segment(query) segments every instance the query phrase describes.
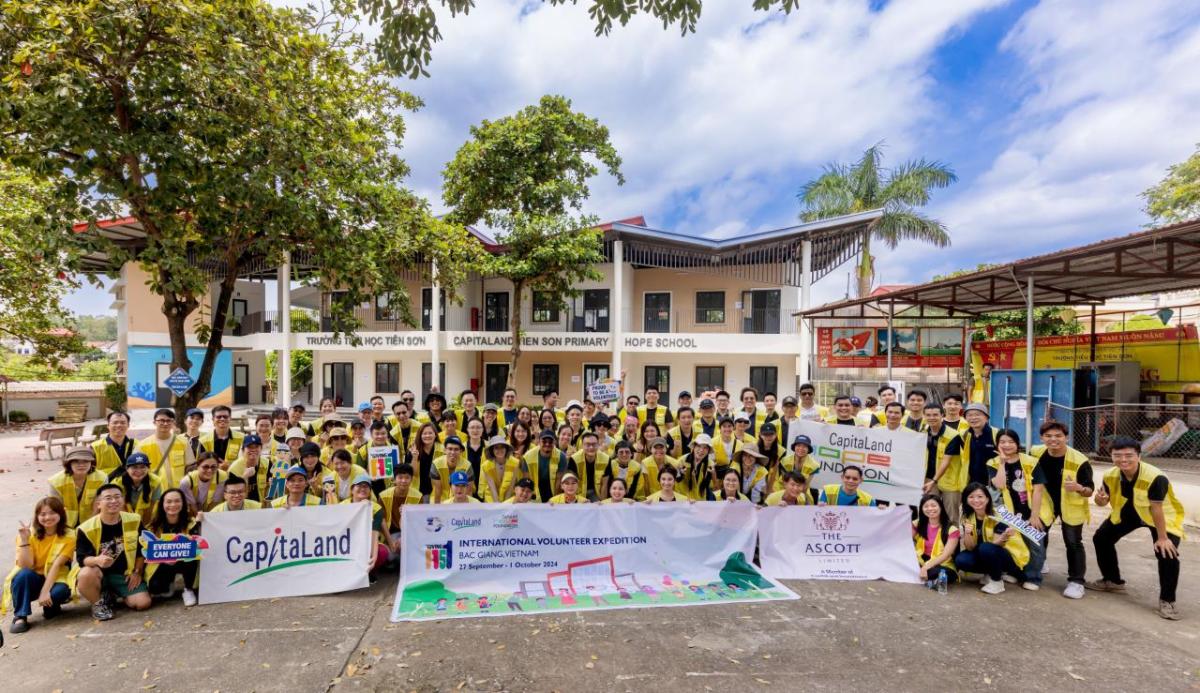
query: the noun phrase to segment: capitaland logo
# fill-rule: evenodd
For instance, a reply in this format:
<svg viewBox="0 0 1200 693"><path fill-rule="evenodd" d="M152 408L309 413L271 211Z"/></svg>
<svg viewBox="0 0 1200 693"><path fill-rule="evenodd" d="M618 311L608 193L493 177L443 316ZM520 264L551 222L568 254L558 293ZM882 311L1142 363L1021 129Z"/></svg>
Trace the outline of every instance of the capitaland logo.
<svg viewBox="0 0 1200 693"><path fill-rule="evenodd" d="M440 532L443 526L440 518L434 516L426 517L426 528L428 532L435 533Z"/></svg>
<svg viewBox="0 0 1200 693"><path fill-rule="evenodd" d="M503 529L517 529L519 525L518 515L514 512L509 512L501 515L494 522L493 527Z"/></svg>
<svg viewBox="0 0 1200 693"><path fill-rule="evenodd" d="M225 550L229 563L253 566L253 571L231 582L229 587L270 573L308 564L352 561L350 529L345 529L341 534L311 535L305 530L293 535L285 534L280 527L275 527L273 538L261 540L246 540L238 536L231 537L227 540Z"/></svg>
<svg viewBox="0 0 1200 693"><path fill-rule="evenodd" d="M846 530L850 524L848 515L845 511L827 510L823 510L814 514L812 520L813 528L821 532L841 532Z"/></svg>
<svg viewBox="0 0 1200 693"><path fill-rule="evenodd" d="M448 541L443 544L427 544L425 547L425 568L428 570L448 570L452 568L453 541Z"/></svg>
<svg viewBox="0 0 1200 693"><path fill-rule="evenodd" d="M454 531L465 529L476 528L482 526L482 518L451 518L449 521L450 525Z"/></svg>

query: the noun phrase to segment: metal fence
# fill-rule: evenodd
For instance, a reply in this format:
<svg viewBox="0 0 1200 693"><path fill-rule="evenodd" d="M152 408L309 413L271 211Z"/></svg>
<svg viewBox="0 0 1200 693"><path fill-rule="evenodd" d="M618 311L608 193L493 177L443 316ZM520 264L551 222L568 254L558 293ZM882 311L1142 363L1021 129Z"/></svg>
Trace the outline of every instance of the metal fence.
<svg viewBox="0 0 1200 693"><path fill-rule="evenodd" d="M1115 436L1129 436L1141 442L1143 457L1167 468L1200 471L1200 404L1116 404L1079 408L1073 408L1051 403L1048 417L1071 424L1071 445L1097 459L1109 459L1111 442Z"/></svg>

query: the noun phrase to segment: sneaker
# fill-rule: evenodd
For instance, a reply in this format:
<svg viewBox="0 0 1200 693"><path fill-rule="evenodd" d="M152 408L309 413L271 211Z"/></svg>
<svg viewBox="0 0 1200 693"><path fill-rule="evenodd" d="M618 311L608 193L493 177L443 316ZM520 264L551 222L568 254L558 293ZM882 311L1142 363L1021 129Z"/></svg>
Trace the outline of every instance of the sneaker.
<svg viewBox="0 0 1200 693"><path fill-rule="evenodd" d="M113 619L113 612L111 607L107 600L103 599L92 606L92 617L98 621L105 621Z"/></svg>
<svg viewBox="0 0 1200 693"><path fill-rule="evenodd" d="M1123 593L1127 590L1123 583L1116 583L1103 578L1099 580L1091 581L1085 583L1086 589L1090 589L1095 591Z"/></svg>
<svg viewBox="0 0 1200 693"><path fill-rule="evenodd" d="M191 607L196 606L198 600L195 592L191 589L185 588L182 593L182 599L185 607Z"/></svg>
<svg viewBox="0 0 1200 693"><path fill-rule="evenodd" d="M1160 617L1169 620L1180 620L1180 615L1174 602L1160 601L1157 612Z"/></svg>
<svg viewBox="0 0 1200 693"><path fill-rule="evenodd" d="M15 618L14 619L10 627L10 633L15 634L19 634L27 632L30 627L26 618ZM1164 601L1160 604L1166 604ZM1160 614L1161 612L1161 605L1160 607Z"/></svg>
<svg viewBox="0 0 1200 693"><path fill-rule="evenodd" d="M1021 583L1021 587L1029 591L1038 591L1040 588L1040 584L1035 582L1029 581Z"/></svg>
<svg viewBox="0 0 1200 693"><path fill-rule="evenodd" d="M1015 584L1019 581L1015 576L1007 574L1002 574L1002 581L1011 584Z"/></svg>
<svg viewBox="0 0 1200 693"><path fill-rule="evenodd" d="M1003 580L989 580L980 588L983 593L994 595L1005 592L1005 584Z"/></svg>
<svg viewBox="0 0 1200 693"><path fill-rule="evenodd" d="M1084 597L1085 593L1085 587L1083 583L1073 582L1069 582L1062 593L1064 597L1072 599L1080 599Z"/></svg>

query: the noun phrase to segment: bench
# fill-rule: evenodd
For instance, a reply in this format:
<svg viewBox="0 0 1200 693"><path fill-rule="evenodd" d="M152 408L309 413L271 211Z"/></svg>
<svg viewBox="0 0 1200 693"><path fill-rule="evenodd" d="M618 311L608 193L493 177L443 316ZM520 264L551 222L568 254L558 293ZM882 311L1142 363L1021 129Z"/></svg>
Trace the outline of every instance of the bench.
<svg viewBox="0 0 1200 693"><path fill-rule="evenodd" d="M91 444L91 443L101 439L108 434L108 428L107 424L97 424L92 427L91 435L87 438L80 440L80 444Z"/></svg>
<svg viewBox="0 0 1200 693"><path fill-rule="evenodd" d="M40 460L40 450L45 449L50 459L54 459L53 450L55 446L62 448L61 454L65 454L67 448L77 445L85 427L81 426L58 426L45 428L40 431L38 441L24 447L34 449L35 455L35 460Z"/></svg>
<svg viewBox="0 0 1200 693"><path fill-rule="evenodd" d="M87 402L83 400L66 400L62 401L58 401L54 422L62 424L76 424L81 423L86 420L88 407Z"/></svg>

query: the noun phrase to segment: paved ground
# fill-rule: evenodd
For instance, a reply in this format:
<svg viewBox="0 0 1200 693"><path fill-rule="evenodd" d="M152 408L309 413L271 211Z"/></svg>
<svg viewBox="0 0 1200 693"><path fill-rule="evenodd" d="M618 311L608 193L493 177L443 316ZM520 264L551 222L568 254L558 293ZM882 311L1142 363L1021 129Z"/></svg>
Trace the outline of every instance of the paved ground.
<svg viewBox="0 0 1200 693"><path fill-rule="evenodd" d="M1061 598L1065 563L1059 538L1053 537L1048 582L1038 594L1014 588L990 598L971 585L955 587L946 598L913 586L882 583L788 583L802 598L798 601L397 624L388 622L397 577L388 575L370 589L348 594L183 609L178 600L141 614L121 610L113 621L97 624L82 605L45 625L37 615L28 634L7 637L0 652L0 678L14 691L136 691L509 690L513 691L839 689L1030 691L1034 687L1086 691L1200 690L1200 542L1191 537L1183 547L1184 568L1179 600L1186 620L1166 622L1152 612L1158 590L1148 533L1140 533L1121 543L1129 594L1089 595L1079 602ZM13 546L7 535L28 512L55 463L34 463L23 453L24 436L0 438L0 565L11 565Z"/></svg>

